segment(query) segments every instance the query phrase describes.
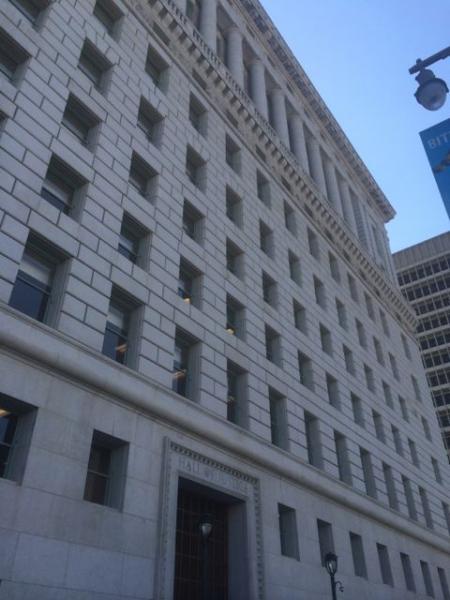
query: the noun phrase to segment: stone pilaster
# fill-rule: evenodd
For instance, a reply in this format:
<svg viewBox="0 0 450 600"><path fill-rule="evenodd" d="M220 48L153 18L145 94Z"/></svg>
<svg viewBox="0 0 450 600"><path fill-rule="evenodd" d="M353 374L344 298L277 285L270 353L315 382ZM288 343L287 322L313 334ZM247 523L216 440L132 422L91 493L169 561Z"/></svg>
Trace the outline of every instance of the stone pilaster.
<svg viewBox="0 0 450 600"><path fill-rule="evenodd" d="M295 113L289 117L289 125L291 145L291 149L302 168L309 174L309 168L306 144L304 129L302 120L299 114Z"/></svg>
<svg viewBox="0 0 450 600"><path fill-rule="evenodd" d="M289 136L285 98L283 92L280 88L274 88L270 93L271 102L273 111L273 122L274 128L285 145L289 148Z"/></svg>
<svg viewBox="0 0 450 600"><path fill-rule="evenodd" d="M200 31L205 41L212 49L216 50L217 26L217 0L203 0L201 5L200 22Z"/></svg>
<svg viewBox="0 0 450 600"><path fill-rule="evenodd" d="M232 26L227 33L227 64L230 71L234 78L241 87L244 87L244 68L243 57L242 34L237 26Z"/></svg>
<svg viewBox="0 0 450 600"><path fill-rule="evenodd" d="M310 165L310 175L317 185L320 191L325 195L327 195L327 190L322 161L322 158L319 144L313 135L307 136L307 146Z"/></svg>
<svg viewBox="0 0 450 600"><path fill-rule="evenodd" d="M342 215L341 201L340 196L340 192L335 168L332 162L328 157L324 157L323 164L324 162L324 171L327 185L328 197L329 202L333 205L338 214Z"/></svg>
<svg viewBox="0 0 450 600"><path fill-rule="evenodd" d="M265 69L264 65L260 59L256 59L250 66L251 85L250 86L252 99L257 109L264 118L268 119L268 110L266 90Z"/></svg>

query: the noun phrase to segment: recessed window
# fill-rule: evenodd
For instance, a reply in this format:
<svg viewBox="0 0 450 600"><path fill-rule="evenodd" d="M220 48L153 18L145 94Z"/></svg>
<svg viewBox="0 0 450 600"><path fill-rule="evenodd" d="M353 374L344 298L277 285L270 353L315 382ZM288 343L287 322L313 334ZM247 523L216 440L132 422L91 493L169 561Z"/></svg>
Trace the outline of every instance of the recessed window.
<svg viewBox="0 0 450 600"><path fill-rule="evenodd" d="M271 201L270 186L268 179L259 171L257 170L256 174L257 196L266 206L270 208Z"/></svg>
<svg viewBox="0 0 450 600"><path fill-rule="evenodd" d="M402 482L405 496L407 505L408 514L409 518L410 518L416 521L418 520L417 512L414 497L410 480L406 477L402 475Z"/></svg>
<svg viewBox="0 0 450 600"><path fill-rule="evenodd" d="M226 162L230 168L238 174L240 174L241 170L241 152L240 148L234 141L230 136L226 135L225 140L225 150Z"/></svg>
<svg viewBox="0 0 450 600"><path fill-rule="evenodd" d="M7 34L4 30L0 29L0 76L4 76L8 81L13 82L17 79L21 71L20 66L24 64L30 56L11 36Z"/></svg>
<svg viewBox="0 0 450 600"><path fill-rule="evenodd" d="M332 338L330 330L323 325L319 323L319 329L321 345L322 350L329 355L333 355Z"/></svg>
<svg viewBox="0 0 450 600"><path fill-rule="evenodd" d="M349 457L348 455L347 444L345 436L334 430L334 437L338 471L339 479L348 485L352 485L352 477Z"/></svg>
<svg viewBox="0 0 450 600"><path fill-rule="evenodd" d="M404 553L400 553L401 562L405 581L406 589L409 591L416 592L416 587L413 572L409 555Z"/></svg>
<svg viewBox="0 0 450 600"><path fill-rule="evenodd" d="M186 234L192 239L198 243L201 244L203 240L203 229L204 217L189 201L185 200L183 207L183 229Z"/></svg>
<svg viewBox="0 0 450 600"><path fill-rule="evenodd" d="M274 257L274 248L273 231L264 223L261 220L259 224L260 238L260 247L263 252L268 256L272 258Z"/></svg>
<svg viewBox="0 0 450 600"><path fill-rule="evenodd" d="M352 351L347 347L343 344L343 352L345 365L346 369L350 374L355 375L356 372L354 360Z"/></svg>
<svg viewBox="0 0 450 600"><path fill-rule="evenodd" d="M421 419L423 429L427 440L431 441L431 432L429 426L429 424L426 418L422 416Z"/></svg>
<svg viewBox="0 0 450 600"><path fill-rule="evenodd" d="M374 347L375 352L378 363L383 366L385 365L384 357L380 341L377 338L373 337L373 341Z"/></svg>
<svg viewBox="0 0 450 600"><path fill-rule="evenodd" d="M365 330L363 324L357 319L355 319L355 324L359 343L361 347L366 348L367 348L367 340Z"/></svg>
<svg viewBox="0 0 450 600"><path fill-rule="evenodd" d="M103 344L102 353L117 362L131 367L135 365L136 359L136 349L134 345L137 340L137 333L136 329L137 323L137 303L123 292L113 287L108 312Z"/></svg>
<svg viewBox="0 0 450 600"><path fill-rule="evenodd" d="M421 466L420 465L417 450L416 444L412 439L408 439L408 445L412 463L417 467Z"/></svg>
<svg viewBox="0 0 450 600"><path fill-rule="evenodd" d="M245 426L247 419L247 403L246 390L247 374L237 365L231 361L227 361L227 420L239 426Z"/></svg>
<svg viewBox="0 0 450 600"><path fill-rule="evenodd" d="M362 401L360 397L353 393L350 394L353 416L354 422L360 426L364 428L365 424L364 413Z"/></svg>
<svg viewBox="0 0 450 600"><path fill-rule="evenodd" d="M206 163L198 153L193 150L194 149L189 146L188 145L186 155L186 174L191 183L196 187L202 191L206 190Z"/></svg>
<svg viewBox="0 0 450 600"><path fill-rule="evenodd" d="M295 510L282 504L278 504L278 512L280 539L281 555L299 560L299 553L297 529L296 516Z"/></svg>
<svg viewBox="0 0 450 600"><path fill-rule="evenodd" d="M348 272L347 277L348 285L351 297L354 301L358 303L359 299L357 286L355 278L349 273Z"/></svg>
<svg viewBox="0 0 450 600"><path fill-rule="evenodd" d="M70 167L54 155L53 155L50 161L44 182L41 189L41 197L65 214L79 212L85 180Z"/></svg>
<svg viewBox="0 0 450 600"><path fill-rule="evenodd" d="M141 158L137 153L133 152L131 160L129 176L129 183L138 193L150 201L155 192L157 176L156 171Z"/></svg>
<svg viewBox="0 0 450 600"><path fill-rule="evenodd" d="M433 457L431 457L431 461L435 478L437 482L437 483L442 484L442 478L438 461Z"/></svg>
<svg viewBox="0 0 450 600"><path fill-rule="evenodd" d="M97 0L94 9L93 14L105 28L109 34L113 37L117 36L119 22L122 16L122 12L118 8L116 4L111 0Z"/></svg>
<svg viewBox="0 0 450 600"><path fill-rule="evenodd" d="M329 374L326 374L326 384L328 399L329 402L334 408L339 409L340 407L340 398L338 380L337 382L336 378Z"/></svg>
<svg viewBox="0 0 450 600"><path fill-rule="evenodd" d="M295 212L293 208L285 201L283 207L284 205L284 213L285 225L288 230L294 235L296 235L297 228L296 223Z"/></svg>
<svg viewBox="0 0 450 600"><path fill-rule="evenodd" d="M240 197L228 186L226 188L226 214L229 219L238 227L242 227L242 201Z"/></svg>
<svg viewBox="0 0 450 600"><path fill-rule="evenodd" d="M107 76L112 65L106 58L89 40L85 40L79 59L78 67L87 77L92 83L97 90L101 92L105 91Z"/></svg>
<svg viewBox="0 0 450 600"><path fill-rule="evenodd" d="M363 473L364 482L367 495L376 498L377 494L375 479L373 471L372 461L370 453L366 450L360 447L360 456Z"/></svg>
<svg viewBox="0 0 450 600"><path fill-rule="evenodd" d="M205 137L207 132L207 112L205 108L199 100L192 94L190 94L189 105L189 120L192 125L199 133Z"/></svg>
<svg viewBox="0 0 450 600"><path fill-rule="evenodd" d="M351 547L354 570L355 576L361 577L367 579L367 570L362 539L360 535L350 532L349 533L350 543Z"/></svg>
<svg viewBox="0 0 450 600"><path fill-rule="evenodd" d="M234 244L231 240L227 239L226 244L226 264L228 271L240 279L243 279L244 273L244 255L240 248Z"/></svg>
<svg viewBox="0 0 450 600"><path fill-rule="evenodd" d="M394 446L396 451L399 456L403 456L404 454L403 449L403 445L401 435L399 429L393 425L391 425L391 430L394 443Z"/></svg>
<svg viewBox="0 0 450 600"><path fill-rule="evenodd" d="M241 339L245 339L245 309L243 305L227 294L226 303L226 331L230 334L235 336Z"/></svg>
<svg viewBox="0 0 450 600"><path fill-rule="evenodd" d="M404 351L405 355L407 359L411 360L411 355L407 338L406 339L405 335L401 334L401 338Z"/></svg>
<svg viewBox="0 0 450 600"><path fill-rule="evenodd" d="M175 337L174 360L173 370L172 389L177 393L191 400L196 400L199 356L199 344L197 340L182 330L177 329Z"/></svg>
<svg viewBox="0 0 450 600"><path fill-rule="evenodd" d="M94 430L91 445L84 494L84 500L118 509L122 508L128 456L128 444L119 439L99 431Z"/></svg>
<svg viewBox="0 0 450 600"><path fill-rule="evenodd" d="M442 503L442 508L445 520L445 521L449 535L450 535L450 507L447 503L443 502Z"/></svg>
<svg viewBox="0 0 450 600"><path fill-rule="evenodd" d="M288 449L288 433L286 411L286 399L277 392L271 388L269 388L269 405L270 415L271 437L271 443L286 450Z"/></svg>
<svg viewBox="0 0 450 600"><path fill-rule="evenodd" d="M300 331L305 334L307 334L307 329L306 310L303 306L294 299L293 302L293 307L294 319L295 327Z"/></svg>
<svg viewBox="0 0 450 600"><path fill-rule="evenodd" d="M437 567L438 577L440 582L442 593L444 600L450 600L450 591L447 580L445 570L439 567Z"/></svg>
<svg viewBox="0 0 450 600"><path fill-rule="evenodd" d="M434 598L435 597L433 584L429 567L428 563L425 561L420 561L420 564L424 583L425 589L427 596Z"/></svg>
<svg viewBox="0 0 450 600"><path fill-rule="evenodd" d="M347 329L347 315L345 305L337 298L335 299L336 309L339 324L343 329Z"/></svg>
<svg viewBox="0 0 450 600"><path fill-rule="evenodd" d="M394 409L394 407L391 388L390 387L385 381L382 382L383 392L386 404L388 406L392 409Z"/></svg>
<svg viewBox="0 0 450 600"><path fill-rule="evenodd" d="M372 414L375 430L376 436L379 441L386 444L386 440L385 433L382 418L380 414L374 410L372 410Z"/></svg>
<svg viewBox="0 0 450 600"><path fill-rule="evenodd" d="M390 332L386 315L380 308L379 313L380 319L382 326L384 334L388 337L390 336Z"/></svg>
<svg viewBox="0 0 450 600"><path fill-rule="evenodd" d="M425 523L428 528L433 529L434 526L433 521L426 490L422 487L419 486L419 495L421 500L423 515L424 513Z"/></svg>
<svg viewBox="0 0 450 600"><path fill-rule="evenodd" d="M25 468L37 410L34 406L5 395L0 393L0 478L21 482Z"/></svg>
<svg viewBox="0 0 450 600"><path fill-rule="evenodd" d="M320 260L320 249L318 237L311 229L307 228L307 235L309 251L312 256L318 260Z"/></svg>
<svg viewBox="0 0 450 600"><path fill-rule="evenodd" d="M8 0L31 22L35 24L40 14L49 4L49 0Z"/></svg>
<svg viewBox="0 0 450 600"><path fill-rule="evenodd" d="M378 555L381 574L383 583L393 587L394 583L390 563L388 551L387 547L385 545L377 543L377 551Z"/></svg>
<svg viewBox="0 0 450 600"><path fill-rule="evenodd" d="M375 392L375 382L374 378L373 371L368 365L364 364L364 371L366 383L367 387L370 391Z"/></svg>
<svg viewBox="0 0 450 600"><path fill-rule="evenodd" d="M375 319L375 312L374 310L372 298L366 293L364 294L367 312L367 313L370 319L374 321Z"/></svg>
<svg viewBox="0 0 450 600"><path fill-rule="evenodd" d="M149 246L149 233L131 217L124 212L119 239L118 252L132 262L138 265L142 268L146 268Z"/></svg>
<svg viewBox="0 0 450 600"><path fill-rule="evenodd" d="M407 404L405 398L398 396L399 404L403 419L407 422L409 422L409 416Z"/></svg>
<svg viewBox="0 0 450 600"><path fill-rule="evenodd" d="M84 146L92 146L96 126L99 124L99 119L91 112L72 94L70 93L63 116L62 123Z"/></svg>
<svg viewBox="0 0 450 600"><path fill-rule="evenodd" d="M328 254L329 259L330 273L333 279L338 283L340 283L341 279L340 275L339 264L337 259L330 251Z"/></svg>
<svg viewBox="0 0 450 600"><path fill-rule="evenodd" d="M393 376L398 382L400 378L396 359L390 352L389 355L389 359L392 372Z"/></svg>
<svg viewBox="0 0 450 600"><path fill-rule="evenodd" d="M315 386L313 372L312 363L311 359L302 352L298 351L298 366L300 383L304 386L313 391Z"/></svg>
<svg viewBox="0 0 450 600"><path fill-rule="evenodd" d="M394 510L398 510L398 501L392 469L389 465L383 463L382 465L388 499L389 507Z"/></svg>
<svg viewBox="0 0 450 600"><path fill-rule="evenodd" d="M313 276L313 281L315 297L316 302L321 308L326 309L326 298L325 287L323 283L315 276Z"/></svg>
<svg viewBox="0 0 450 600"><path fill-rule="evenodd" d="M139 105L137 125L151 143L157 147L160 147L162 138L164 119L163 117L146 99L142 97Z"/></svg>
<svg viewBox="0 0 450 600"><path fill-rule="evenodd" d="M147 54L145 69L147 73L153 81L154 85L164 92L167 91L169 75L169 66L165 59L164 60L154 47L149 46Z"/></svg>
<svg viewBox="0 0 450 600"><path fill-rule="evenodd" d="M193 24L198 30L200 26L201 1L202 0L187 0L186 5L186 16Z"/></svg>
<svg viewBox="0 0 450 600"><path fill-rule="evenodd" d="M295 282L297 285L301 286L302 279L300 259L292 252L289 249L288 254L289 273L291 280Z"/></svg>
<svg viewBox="0 0 450 600"><path fill-rule="evenodd" d="M332 525L329 523L319 519L317 519L317 525L319 545L320 555L320 559L322 566L325 566L325 557L329 552L334 553L334 543L332 531Z"/></svg>
<svg viewBox="0 0 450 600"><path fill-rule="evenodd" d="M323 464L322 449L320 439L320 427L318 418L306 411L304 412L305 428L305 432L307 455L309 464L318 468L323 469Z"/></svg>
<svg viewBox="0 0 450 600"><path fill-rule="evenodd" d="M278 307L277 306L277 287L276 283L267 273L263 272L262 275L262 282L263 298L265 302L274 308Z"/></svg>
<svg viewBox="0 0 450 600"><path fill-rule="evenodd" d="M187 304L191 304L200 309L201 307L201 272L190 263L181 257L180 264L178 286L178 296Z"/></svg>
<svg viewBox="0 0 450 600"><path fill-rule="evenodd" d="M273 329L269 326L265 324L265 336L266 354L266 358L278 366L281 366L281 344L280 335Z"/></svg>
<svg viewBox="0 0 450 600"><path fill-rule="evenodd" d="M411 382L415 398L418 402L422 402L421 394L417 378L413 375L411 375ZM396 370L396 363L391 361L391 366L394 373L394 367ZM391 358L392 354L391 356L390 354L390 360ZM398 376L398 371L397 374Z"/></svg>
<svg viewBox="0 0 450 600"><path fill-rule="evenodd" d="M52 325L56 316L58 304L61 298L60 290L63 276L62 269L62 264L66 257L51 244L31 234L28 238L10 298L9 305L23 313L41 322Z"/></svg>

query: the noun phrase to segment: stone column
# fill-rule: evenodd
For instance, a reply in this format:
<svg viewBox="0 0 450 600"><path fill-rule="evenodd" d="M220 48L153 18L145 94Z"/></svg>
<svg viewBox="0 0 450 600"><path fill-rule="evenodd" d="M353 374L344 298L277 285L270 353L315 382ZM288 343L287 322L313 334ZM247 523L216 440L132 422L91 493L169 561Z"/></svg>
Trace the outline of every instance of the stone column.
<svg viewBox="0 0 450 600"><path fill-rule="evenodd" d="M350 192L348 183L345 179L341 178L339 182L341 195L341 200L343 212L343 216L344 220L347 224L352 232L356 234L357 233L357 229L354 217L352 204Z"/></svg>
<svg viewBox="0 0 450 600"><path fill-rule="evenodd" d="M217 26L217 0L202 0L200 16L200 31L206 43L216 52Z"/></svg>
<svg viewBox="0 0 450 600"><path fill-rule="evenodd" d="M291 149L303 169L309 174L309 168L308 159L305 136L302 119L299 114L295 113L289 117L289 125L291 144Z"/></svg>
<svg viewBox="0 0 450 600"><path fill-rule="evenodd" d="M244 88L244 69L243 56L242 35L238 27L234 25L227 31L227 65L234 78L241 87Z"/></svg>
<svg viewBox="0 0 450 600"><path fill-rule="evenodd" d="M285 99L283 92L280 88L274 88L270 93L273 112L273 121L274 128L285 145L289 147L290 144Z"/></svg>
<svg viewBox="0 0 450 600"><path fill-rule="evenodd" d="M307 145L308 153L310 160L311 173L310 174L313 179L317 185L320 191L325 195L327 195L327 191L320 148L318 141L311 135L307 139Z"/></svg>
<svg viewBox="0 0 450 600"><path fill-rule="evenodd" d="M252 99L257 109L266 120L268 117L268 109L266 92L265 71L265 67L260 59L256 59L250 66L250 76L251 80L250 85Z"/></svg>
<svg viewBox="0 0 450 600"><path fill-rule="evenodd" d="M342 211L340 198L340 194L336 172L335 168L332 162L328 157L324 157L324 169L327 186L328 196L329 202L334 205L335 209L338 213L338 214L342 215Z"/></svg>

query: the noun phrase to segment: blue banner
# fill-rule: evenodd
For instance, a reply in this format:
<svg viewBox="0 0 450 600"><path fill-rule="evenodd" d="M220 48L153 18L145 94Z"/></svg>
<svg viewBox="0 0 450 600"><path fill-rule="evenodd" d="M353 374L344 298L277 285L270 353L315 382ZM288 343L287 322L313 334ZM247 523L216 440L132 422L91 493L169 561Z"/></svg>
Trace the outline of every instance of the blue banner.
<svg viewBox="0 0 450 600"><path fill-rule="evenodd" d="M450 218L450 119L448 119L430 128L420 132L421 138L432 170L449 218Z"/></svg>

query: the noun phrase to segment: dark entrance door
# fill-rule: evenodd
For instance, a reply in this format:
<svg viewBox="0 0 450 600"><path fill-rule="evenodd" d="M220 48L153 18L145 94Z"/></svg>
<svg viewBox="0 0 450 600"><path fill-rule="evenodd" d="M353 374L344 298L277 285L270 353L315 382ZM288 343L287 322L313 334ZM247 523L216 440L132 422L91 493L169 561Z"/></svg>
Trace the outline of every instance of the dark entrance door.
<svg viewBox="0 0 450 600"><path fill-rule="evenodd" d="M180 485L178 492L175 567L174 600L228 600L228 505L198 489L191 489L187 486ZM207 514L212 526L211 532L206 542L202 538L200 531L200 525Z"/></svg>

